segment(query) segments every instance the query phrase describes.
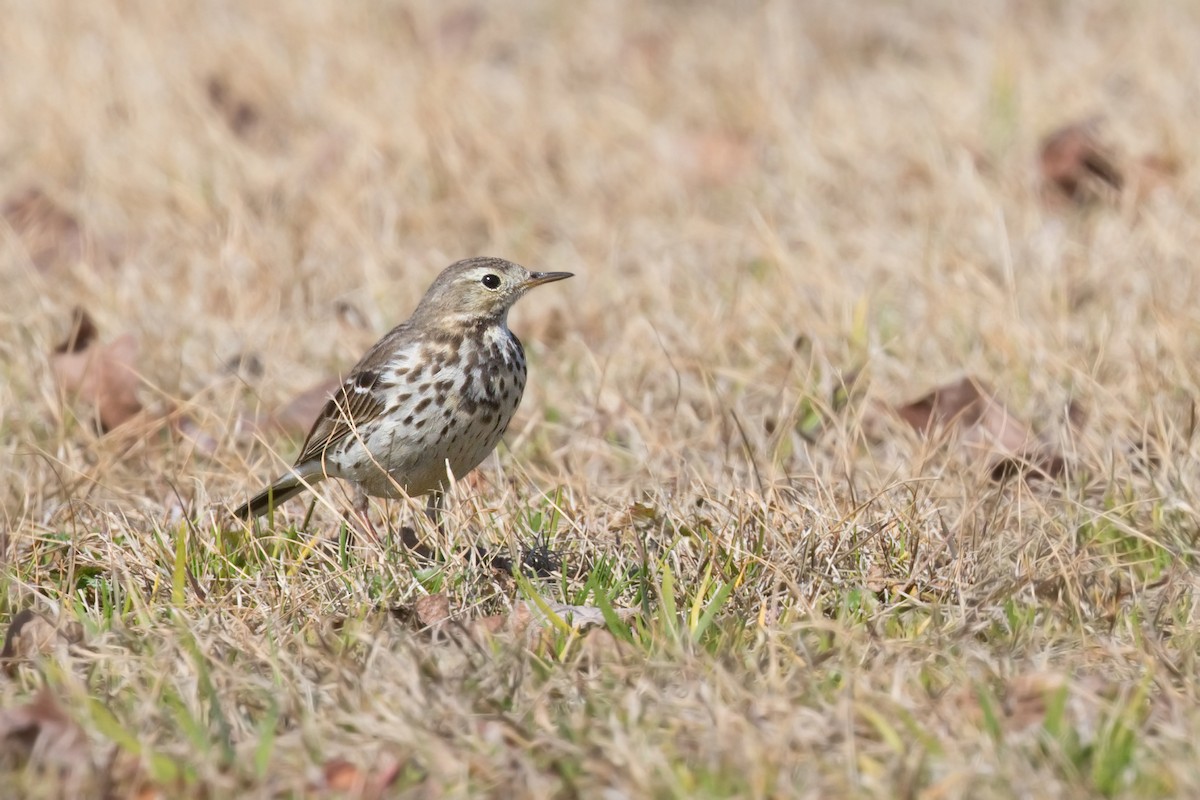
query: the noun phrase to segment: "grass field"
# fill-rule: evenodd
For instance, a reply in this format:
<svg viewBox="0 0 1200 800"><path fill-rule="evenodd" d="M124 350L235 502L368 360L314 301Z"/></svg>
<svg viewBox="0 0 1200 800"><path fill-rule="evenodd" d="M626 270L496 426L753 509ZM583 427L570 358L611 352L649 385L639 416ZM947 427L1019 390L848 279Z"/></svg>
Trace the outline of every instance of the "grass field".
<svg viewBox="0 0 1200 800"><path fill-rule="evenodd" d="M42 797L1151 797L1200 795L1199 473L1195 435L1200 377L1200 138L1200 6L1182 2L511 2L189 2L14 0L0 25L0 624L9 629L0 681L0 795ZM455 489L443 533L407 502L373 503L378 538L346 532L349 490L333 481L251 530L227 514L293 459L323 386L408 313L442 266L476 254L577 275L528 296L510 318L530 358L529 388L501 449ZM1086 139L1083 187L1067 198L1042 170L1042 141L1066 124ZM906 405L966 376L988 388L962 420L938 403L927 431ZM87 312L96 337L70 348L75 308Z"/></svg>

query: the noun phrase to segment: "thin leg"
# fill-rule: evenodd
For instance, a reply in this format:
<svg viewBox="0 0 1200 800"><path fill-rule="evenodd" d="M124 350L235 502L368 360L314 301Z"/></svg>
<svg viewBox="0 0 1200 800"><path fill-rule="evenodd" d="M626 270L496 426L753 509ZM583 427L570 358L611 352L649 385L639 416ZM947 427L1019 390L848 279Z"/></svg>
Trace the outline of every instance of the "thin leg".
<svg viewBox="0 0 1200 800"><path fill-rule="evenodd" d="M364 533L367 535L368 539L376 542L381 541L376 530L371 521L369 513L369 497L362 489L355 487L354 494L353 511Z"/></svg>
<svg viewBox="0 0 1200 800"><path fill-rule="evenodd" d="M425 513L429 520L435 524L439 533L444 534L445 532L444 522L445 524L443 503L444 497L443 492L435 490L429 494L426 506Z"/></svg>
<svg viewBox="0 0 1200 800"><path fill-rule="evenodd" d="M421 542L415 527L406 525L400 528L401 541L408 550L424 558L432 558L434 553L429 546ZM427 517L438 526L438 531L442 531L442 522L440 515L442 504L442 497L440 492L434 492L429 495L425 510Z"/></svg>

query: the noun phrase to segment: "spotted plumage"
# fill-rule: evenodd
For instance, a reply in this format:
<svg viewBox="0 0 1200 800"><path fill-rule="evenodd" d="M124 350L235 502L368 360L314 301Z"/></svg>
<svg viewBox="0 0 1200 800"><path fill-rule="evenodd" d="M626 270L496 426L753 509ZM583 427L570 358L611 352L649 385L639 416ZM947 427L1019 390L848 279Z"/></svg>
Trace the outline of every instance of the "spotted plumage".
<svg viewBox="0 0 1200 800"><path fill-rule="evenodd" d="M454 263L438 276L409 320L387 333L358 363L323 408L291 470L233 513L244 520L259 516L327 476L346 479L368 495L383 497L419 496L441 489L450 477L461 478L480 463L497 445L519 404L526 381L526 361L522 345L506 324L510 307L532 287L572 276L563 272L537 273L498 258L475 258Z"/></svg>

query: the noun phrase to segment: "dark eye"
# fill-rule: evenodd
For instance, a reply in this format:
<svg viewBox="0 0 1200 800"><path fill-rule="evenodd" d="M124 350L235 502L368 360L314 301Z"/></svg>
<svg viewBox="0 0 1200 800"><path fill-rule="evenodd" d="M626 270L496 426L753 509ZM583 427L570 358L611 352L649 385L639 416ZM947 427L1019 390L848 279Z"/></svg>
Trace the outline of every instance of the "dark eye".
<svg viewBox="0 0 1200 800"><path fill-rule="evenodd" d="M483 276L481 280L482 285L487 288L493 290L499 288L501 281L500 277L490 273Z"/></svg>

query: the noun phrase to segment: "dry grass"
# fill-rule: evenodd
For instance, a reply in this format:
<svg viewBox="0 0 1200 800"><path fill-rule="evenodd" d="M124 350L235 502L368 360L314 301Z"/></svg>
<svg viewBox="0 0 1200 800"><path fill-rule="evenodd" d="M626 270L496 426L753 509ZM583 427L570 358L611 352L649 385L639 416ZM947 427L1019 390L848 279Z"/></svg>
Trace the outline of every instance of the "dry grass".
<svg viewBox="0 0 1200 800"><path fill-rule="evenodd" d="M1200 344L1197 63L1200 14L1186 3L782 3L338 3L26 2L8 5L0 31L0 202L40 190L39 228L9 215L0 233L0 467L4 620L27 607L83 625L83 642L16 665L0 684L0 709L20 708L45 684L88 739L63 735L24 760L5 742L0 783L26 795L292 796L335 792L424 796L1193 796L1200 792L1196 551L1200 479L1193 436ZM249 422L344 367L409 310L442 265L478 253L579 274L522 302L512 319L531 356L530 386L505 448L459 491L445 538L400 503L376 505L390 532L379 542L341 537L345 491L326 486L308 524L298 501L256 535L229 523L226 510L289 461L296 443ZM958 449L918 438L879 410L962 374L983 376L1017 415L1060 444L1068 469L1053 481L996 483ZM83 404L62 401L49 364L76 305L89 309L105 339L134 333L146 415L99 437ZM1046 198L1036 176L1039 142L1052 128L1097 114L1129 184L1083 207ZM532 599L639 608L634 625L482 636L470 622ZM562 573L532 580L491 568L482 550L520 555L537 540L562 553ZM431 634L402 609L440 592L462 624ZM398 528L416 519L436 555L422 560L399 542ZM1146 155L1173 166L1153 188L1136 173ZM229 369L240 355L263 369Z"/></svg>

